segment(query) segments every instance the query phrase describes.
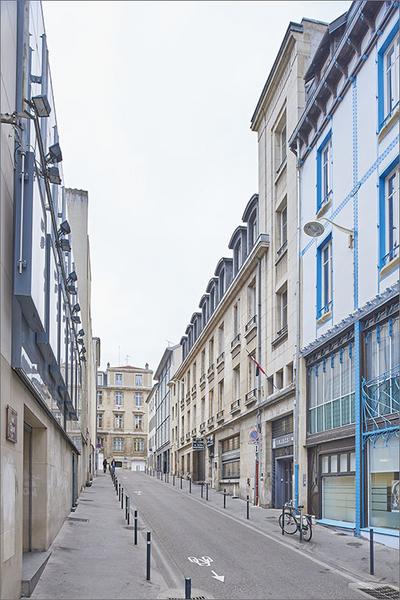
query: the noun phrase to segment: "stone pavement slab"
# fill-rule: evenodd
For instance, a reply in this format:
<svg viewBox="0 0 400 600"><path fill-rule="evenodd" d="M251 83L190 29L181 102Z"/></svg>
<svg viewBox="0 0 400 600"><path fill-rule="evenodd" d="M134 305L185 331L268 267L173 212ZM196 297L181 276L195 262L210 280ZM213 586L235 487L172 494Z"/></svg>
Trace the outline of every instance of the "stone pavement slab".
<svg viewBox="0 0 400 600"><path fill-rule="evenodd" d="M52 554L42 575L31 597L36 600L57 599L79 600L118 599L138 599L157 598L166 585L152 560L151 581L146 582L146 543L140 531L138 538L138 546L134 547L132 526L127 527L124 516L126 510L121 510L113 486L110 476L101 474L94 480L93 485L82 493L78 501L78 508L66 520L51 548Z"/></svg>

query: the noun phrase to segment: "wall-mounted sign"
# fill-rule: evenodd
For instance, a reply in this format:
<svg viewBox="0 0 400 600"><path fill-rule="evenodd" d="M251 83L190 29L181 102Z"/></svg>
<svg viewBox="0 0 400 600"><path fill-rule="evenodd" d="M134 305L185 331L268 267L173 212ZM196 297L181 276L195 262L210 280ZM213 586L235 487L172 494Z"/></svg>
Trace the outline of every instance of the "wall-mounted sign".
<svg viewBox="0 0 400 600"><path fill-rule="evenodd" d="M203 450L205 446L204 444L204 440L201 438L196 438L192 440L192 449L195 450Z"/></svg>
<svg viewBox="0 0 400 600"><path fill-rule="evenodd" d="M274 449L283 447L293 445L294 438L293 433L288 433L290 434L283 435L272 440L272 448Z"/></svg>
<svg viewBox="0 0 400 600"><path fill-rule="evenodd" d="M207 447L213 447L214 445L214 436L212 435L207 437L206 442Z"/></svg>
<svg viewBox="0 0 400 600"><path fill-rule="evenodd" d="M11 406L7 405L7 420L6 439L14 443L17 443L17 413Z"/></svg>
<svg viewBox="0 0 400 600"><path fill-rule="evenodd" d="M250 430L249 435L249 444L257 444L259 440L260 435L257 429L255 428L254 428Z"/></svg>

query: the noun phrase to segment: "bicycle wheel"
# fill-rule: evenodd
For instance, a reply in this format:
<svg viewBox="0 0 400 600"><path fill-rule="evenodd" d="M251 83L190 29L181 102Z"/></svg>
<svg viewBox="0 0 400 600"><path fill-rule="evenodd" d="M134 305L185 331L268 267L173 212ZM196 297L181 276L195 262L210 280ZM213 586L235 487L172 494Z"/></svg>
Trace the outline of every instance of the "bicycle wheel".
<svg viewBox="0 0 400 600"><path fill-rule="evenodd" d="M279 524L282 530L284 528L284 532L290 535L291 535L295 534L298 528L298 524L296 519L292 513L285 512L284 515L284 521L282 525L282 513L280 514L279 519Z"/></svg>
<svg viewBox="0 0 400 600"><path fill-rule="evenodd" d="M305 541L310 541L312 537L312 529L311 518L305 516L303 517L302 532L302 536Z"/></svg>

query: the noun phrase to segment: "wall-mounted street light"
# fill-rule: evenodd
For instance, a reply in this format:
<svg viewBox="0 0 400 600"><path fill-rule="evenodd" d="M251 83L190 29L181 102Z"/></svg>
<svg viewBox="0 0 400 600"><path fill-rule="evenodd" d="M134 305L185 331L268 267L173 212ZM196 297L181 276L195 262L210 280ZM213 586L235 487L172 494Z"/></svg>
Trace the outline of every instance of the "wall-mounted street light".
<svg viewBox="0 0 400 600"><path fill-rule="evenodd" d="M42 94L32 97L30 105L33 106L36 112L37 116L42 117L49 117L51 110L50 104L46 95Z"/></svg>
<svg viewBox="0 0 400 600"><path fill-rule="evenodd" d="M58 231L58 235L67 235L71 233L71 229L68 221L66 220L62 222Z"/></svg>
<svg viewBox="0 0 400 600"><path fill-rule="evenodd" d="M58 185L60 185L62 182L59 171L58 167L54 166L47 168L47 175L49 179L50 183Z"/></svg>
<svg viewBox="0 0 400 600"><path fill-rule="evenodd" d="M77 291L74 285L71 284L67 286L67 290L69 294L74 295L78 294L77 293Z"/></svg>
<svg viewBox="0 0 400 600"><path fill-rule="evenodd" d="M61 149L59 143L54 144L48 148L48 153L46 156L46 162L51 163L58 163L62 161L62 154Z"/></svg>
<svg viewBox="0 0 400 600"><path fill-rule="evenodd" d="M61 238L57 243L63 252L70 252L71 250L71 248L69 240L66 238Z"/></svg>
<svg viewBox="0 0 400 600"><path fill-rule="evenodd" d="M83 329L80 329L77 334L79 336L84 336L85 333Z"/></svg>
<svg viewBox="0 0 400 600"><path fill-rule="evenodd" d="M337 224L326 217L322 217L317 220L313 220L306 223L303 228L304 233L309 236L315 238L319 237L324 233L325 229L325 225L321 221L323 220L329 223L341 231L348 234L349 238L349 248L353 248L354 236L354 230Z"/></svg>
<svg viewBox="0 0 400 600"><path fill-rule="evenodd" d="M67 279L67 283L71 283L76 282L78 278L75 270L70 273L69 274Z"/></svg>
<svg viewBox="0 0 400 600"><path fill-rule="evenodd" d="M80 307L79 303L77 303L73 306L72 311L74 313L76 313L80 311L81 310Z"/></svg>
<svg viewBox="0 0 400 600"><path fill-rule="evenodd" d="M72 322L79 324L81 323L81 320L79 316L74 314L71 317Z"/></svg>

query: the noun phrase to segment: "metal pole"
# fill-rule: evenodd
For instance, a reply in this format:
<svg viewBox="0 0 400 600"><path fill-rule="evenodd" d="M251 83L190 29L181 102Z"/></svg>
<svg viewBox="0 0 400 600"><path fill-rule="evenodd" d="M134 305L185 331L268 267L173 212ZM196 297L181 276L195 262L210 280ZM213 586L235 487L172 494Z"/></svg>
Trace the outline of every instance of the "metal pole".
<svg viewBox="0 0 400 600"><path fill-rule="evenodd" d="M247 495L247 502L246 500L247 506L247 519L249 519L249 495Z"/></svg>
<svg viewBox="0 0 400 600"><path fill-rule="evenodd" d="M180 489L182 489L182 476L180 476Z"/></svg>
<svg viewBox="0 0 400 600"><path fill-rule="evenodd" d="M370 574L373 575L374 575L374 537L373 530L374 529L370 528Z"/></svg>
<svg viewBox="0 0 400 600"><path fill-rule="evenodd" d="M175 474L173 474L173 486L175 486Z"/></svg>
<svg viewBox="0 0 400 600"><path fill-rule="evenodd" d="M302 512L302 508L299 508L300 514L300 542L304 541L303 540L303 527Z"/></svg>
<svg viewBox="0 0 400 600"><path fill-rule="evenodd" d="M130 498L128 495L127 500L127 524L130 525Z"/></svg>
<svg viewBox="0 0 400 600"><path fill-rule="evenodd" d="M134 512L134 545L137 545L137 540L138 522L138 512L136 509Z"/></svg>
<svg viewBox="0 0 400 600"><path fill-rule="evenodd" d="M208 483L206 483L206 499L208 502L209 497L208 499Z"/></svg>
<svg viewBox="0 0 400 600"><path fill-rule="evenodd" d="M189 493L191 493L192 489L191 491L192 481L190 476L189 481Z"/></svg>
<svg viewBox="0 0 400 600"><path fill-rule="evenodd" d="M185 600L190 600L191 598L191 578L186 578L185 576Z"/></svg>
<svg viewBox="0 0 400 600"><path fill-rule="evenodd" d="M201 498L203 498L203 485L205 484L201 483Z"/></svg>
<svg viewBox="0 0 400 600"><path fill-rule="evenodd" d="M224 499L223 504L224 508L226 508L226 489L224 489L223 496Z"/></svg>
<svg viewBox="0 0 400 600"><path fill-rule="evenodd" d="M282 534L283 536L285 532L284 531L284 520L285 512L285 508L283 505L282 510Z"/></svg>
<svg viewBox="0 0 400 600"><path fill-rule="evenodd" d="M150 582L150 573L151 553L151 532L147 530L147 546L146 567L146 580Z"/></svg>
<svg viewBox="0 0 400 600"><path fill-rule="evenodd" d="M124 503L124 489L122 486L121 497L121 509L123 509Z"/></svg>
<svg viewBox="0 0 400 600"><path fill-rule="evenodd" d="M121 495L121 485L119 482L118 487L118 497L120 501Z"/></svg>

